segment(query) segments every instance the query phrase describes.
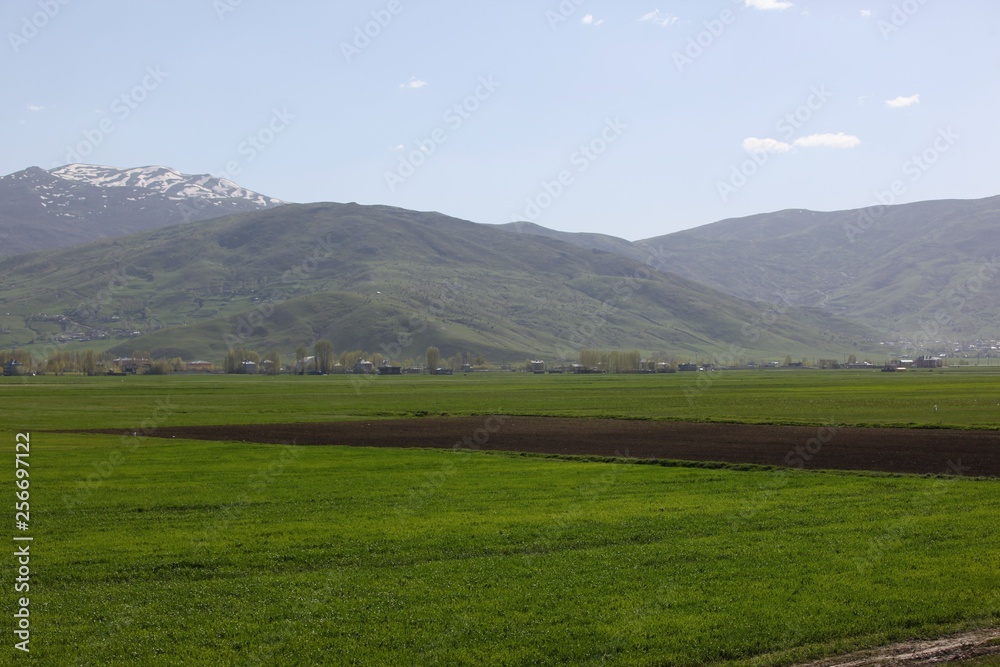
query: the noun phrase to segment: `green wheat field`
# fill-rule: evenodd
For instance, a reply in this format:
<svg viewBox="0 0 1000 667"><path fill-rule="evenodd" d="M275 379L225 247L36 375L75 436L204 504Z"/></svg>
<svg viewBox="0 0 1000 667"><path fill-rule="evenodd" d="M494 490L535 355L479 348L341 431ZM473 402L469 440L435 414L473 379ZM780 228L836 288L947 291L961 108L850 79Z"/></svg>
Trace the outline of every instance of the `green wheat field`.
<svg viewBox="0 0 1000 667"><path fill-rule="evenodd" d="M752 468L664 467L481 452L265 445L145 437L166 426L504 414L805 424L852 424L995 429L1000 427L1000 374L983 369L964 372L760 372L650 376L538 376L515 373L396 378L179 376L3 378L0 391L8 473L0 481L9 509L8 540L14 537L15 434L31 432L31 653L17 651L10 631L1 664L83 665L786 665L892 641L1000 625L1000 487L996 480ZM0 558L9 628L14 629L16 558ZM82 434L78 430L117 428L136 436Z"/></svg>

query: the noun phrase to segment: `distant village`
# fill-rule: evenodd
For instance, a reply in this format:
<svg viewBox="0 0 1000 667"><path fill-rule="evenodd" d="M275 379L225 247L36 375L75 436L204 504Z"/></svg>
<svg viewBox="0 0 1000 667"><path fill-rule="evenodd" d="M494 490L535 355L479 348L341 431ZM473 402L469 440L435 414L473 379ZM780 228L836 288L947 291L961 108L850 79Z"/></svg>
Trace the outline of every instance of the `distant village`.
<svg viewBox="0 0 1000 667"><path fill-rule="evenodd" d="M180 373L192 374L287 375L350 375L387 376L412 374L443 375L480 372L524 372L538 374L655 374L769 369L878 370L885 372L943 368L949 366L970 366L1000 364L998 341L980 341L962 346L950 354L909 356L898 355L877 361L871 358L860 360L853 354L840 359L794 359L788 354L783 361L742 360L725 362L709 357L699 359L659 356L644 356L638 351L581 350L577 362L548 362L543 359L529 359L519 362L491 363L479 355L457 353L445 359L436 347L429 347L422 358L397 362L381 354L357 350L334 356L332 343L319 340L311 350L301 345L291 361L283 362L281 354L273 351L262 355L254 351L238 348L230 350L221 363L208 360L157 359L149 353L137 351L125 357L91 351L55 351L42 361L23 350L0 351L3 376L80 374L85 375L162 375Z"/></svg>

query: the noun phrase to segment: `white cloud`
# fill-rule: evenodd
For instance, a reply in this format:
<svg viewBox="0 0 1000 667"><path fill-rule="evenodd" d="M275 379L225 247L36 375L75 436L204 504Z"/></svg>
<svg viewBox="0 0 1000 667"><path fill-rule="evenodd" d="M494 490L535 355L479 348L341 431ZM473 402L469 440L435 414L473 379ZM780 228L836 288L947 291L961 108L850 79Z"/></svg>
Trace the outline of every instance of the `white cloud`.
<svg viewBox="0 0 1000 667"><path fill-rule="evenodd" d="M867 18L871 17L873 13L872 10L868 9L863 9L861 10L860 11L860 15L865 18Z"/></svg>
<svg viewBox="0 0 1000 667"><path fill-rule="evenodd" d="M405 148L404 144L398 144L395 146L390 148L390 150L398 152L401 151L405 150Z"/></svg>
<svg viewBox="0 0 1000 667"><path fill-rule="evenodd" d="M893 108L903 108L915 105L920 103L920 94L916 94L908 97L900 96L896 98L885 102L886 106Z"/></svg>
<svg viewBox="0 0 1000 667"><path fill-rule="evenodd" d="M428 85L426 81L412 77L408 82L400 84L399 88L410 89L419 89L424 87Z"/></svg>
<svg viewBox="0 0 1000 667"><path fill-rule="evenodd" d="M585 25L598 26L602 25L604 21L603 19L598 20L594 18L593 14L587 14L581 19L581 23Z"/></svg>
<svg viewBox="0 0 1000 667"><path fill-rule="evenodd" d="M816 134L797 139L794 143L795 147L808 148L824 148L843 149L854 148L862 143L858 137L841 132L836 134Z"/></svg>
<svg viewBox="0 0 1000 667"><path fill-rule="evenodd" d="M781 0L745 0L745 6L748 7L760 10L784 10L793 7L793 3Z"/></svg>
<svg viewBox="0 0 1000 667"><path fill-rule="evenodd" d="M676 23L679 19L676 15L661 12L658 8L646 14L640 18L640 22L651 22L662 27L669 27Z"/></svg>
<svg viewBox="0 0 1000 667"><path fill-rule="evenodd" d="M769 138L763 138L749 137L743 141L742 146L748 152L784 153L790 151L792 146L785 142Z"/></svg>
<svg viewBox="0 0 1000 667"><path fill-rule="evenodd" d="M41 105L32 104L28 104L26 108L30 111L33 112L39 112L45 109L45 107Z"/></svg>
<svg viewBox="0 0 1000 667"><path fill-rule="evenodd" d="M742 142L743 149L750 153L786 153L795 148L828 148L841 149L854 148L862 142L858 137L841 133L835 134L816 134L796 139L792 144L772 138L765 138L749 137Z"/></svg>

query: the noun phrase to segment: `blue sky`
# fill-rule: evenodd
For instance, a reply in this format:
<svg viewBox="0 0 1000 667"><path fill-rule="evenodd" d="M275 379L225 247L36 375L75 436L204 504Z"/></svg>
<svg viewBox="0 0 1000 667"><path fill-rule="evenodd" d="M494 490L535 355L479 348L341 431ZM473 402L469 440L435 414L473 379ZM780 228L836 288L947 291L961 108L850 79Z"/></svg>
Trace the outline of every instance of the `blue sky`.
<svg viewBox="0 0 1000 667"><path fill-rule="evenodd" d="M437 211L483 223L528 219L553 229L609 233L631 239L647 238L727 218L791 208L835 210L888 202L999 195L1000 4L992 0L646 0L442 1L388 0L332 3L252 0L5 0L0 9L5 93L0 111L3 140L0 173L78 161L122 167L162 164L189 173L228 175L239 184L288 201L355 201Z"/></svg>

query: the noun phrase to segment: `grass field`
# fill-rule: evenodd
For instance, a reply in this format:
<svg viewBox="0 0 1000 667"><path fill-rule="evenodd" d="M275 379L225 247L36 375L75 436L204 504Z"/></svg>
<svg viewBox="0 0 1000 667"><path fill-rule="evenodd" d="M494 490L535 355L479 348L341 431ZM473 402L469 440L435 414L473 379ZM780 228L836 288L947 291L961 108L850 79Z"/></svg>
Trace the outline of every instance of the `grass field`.
<svg viewBox="0 0 1000 667"><path fill-rule="evenodd" d="M50 431L108 427L145 430L182 424L308 421L441 414L505 413L780 422L999 427L1000 376L984 373L761 373L720 374L699 388L695 374L654 377L478 376L443 378L383 378L360 384L336 377L7 378L0 385L5 437L12 460L15 432L31 430L32 537L31 656L3 647L1 663L108 665L284 664L445 665L607 664L612 665L779 665L895 640L1000 624L1000 489L996 481L820 472L670 468L467 452L275 446L58 433ZM6 583L15 579L15 560L7 557L0 571ZM10 609L17 598L9 589L3 603ZM0 489L13 494L13 473Z"/></svg>
<svg viewBox="0 0 1000 667"><path fill-rule="evenodd" d="M150 419L154 412L171 425L291 422L449 414L454 415L501 414L739 422L744 423L876 425L1000 429L1000 367L970 371L928 371L891 374L869 371L770 371L608 376L538 375L519 373L387 377L335 376L173 376L0 378L0 395L8 428L132 428Z"/></svg>

